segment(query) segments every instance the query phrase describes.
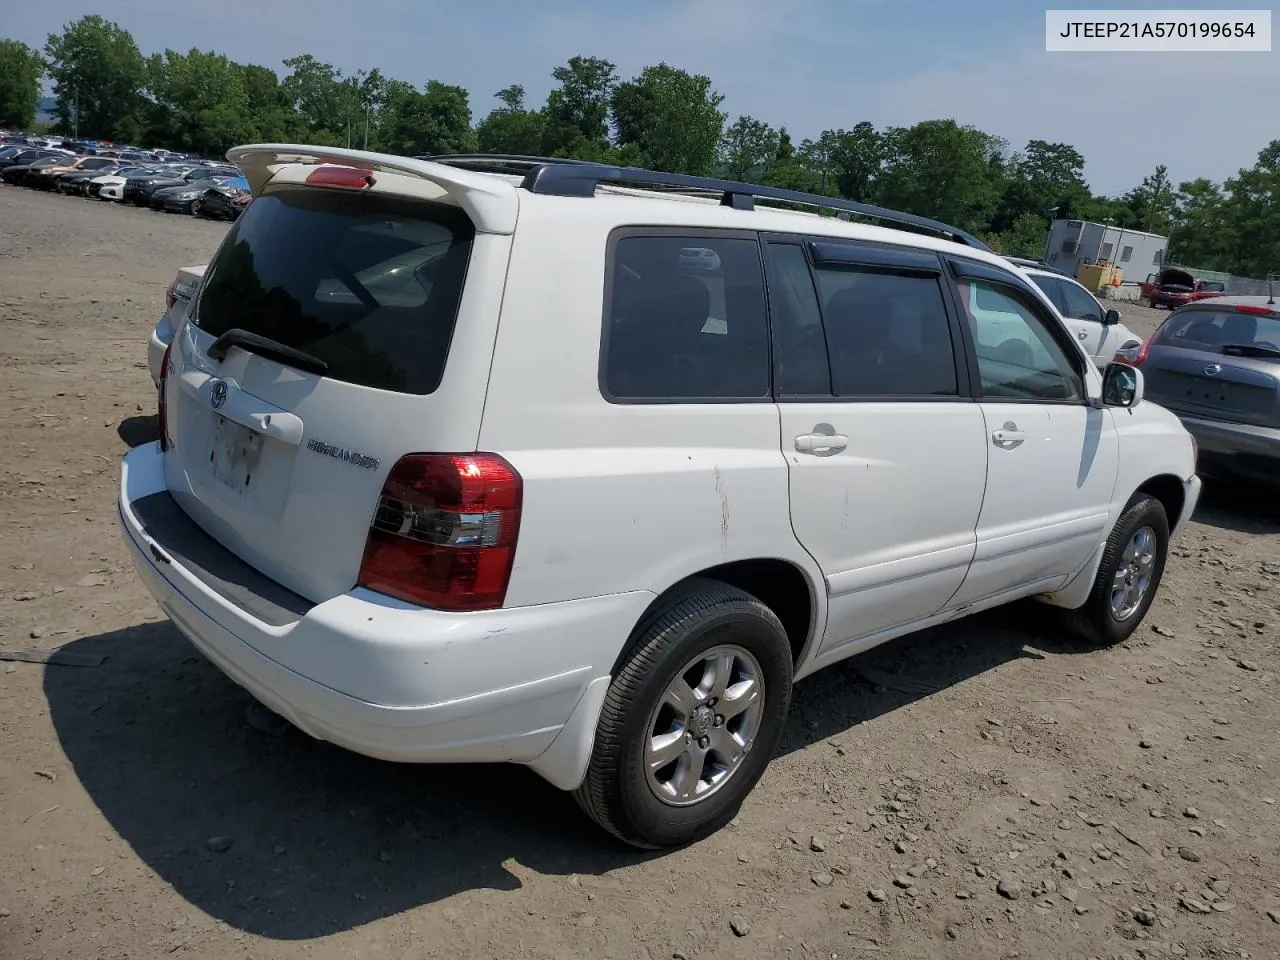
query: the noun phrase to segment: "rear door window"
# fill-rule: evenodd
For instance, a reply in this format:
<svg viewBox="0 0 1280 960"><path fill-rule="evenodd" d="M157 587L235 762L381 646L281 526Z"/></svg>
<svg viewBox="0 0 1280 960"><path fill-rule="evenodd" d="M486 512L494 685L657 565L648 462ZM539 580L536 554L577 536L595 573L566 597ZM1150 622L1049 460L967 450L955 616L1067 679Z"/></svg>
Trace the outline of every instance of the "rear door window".
<svg viewBox="0 0 1280 960"><path fill-rule="evenodd" d="M937 275L908 274L867 267L821 267L816 270L834 394L840 397L950 397L959 394L954 351L942 289Z"/></svg>
<svg viewBox="0 0 1280 960"><path fill-rule="evenodd" d="M1102 323L1103 315L1100 305L1082 288L1072 283L1063 281L1061 285L1065 307L1063 311L1066 316L1076 319L1092 321Z"/></svg>
<svg viewBox="0 0 1280 960"><path fill-rule="evenodd" d="M1039 274L1033 274L1029 277L1035 284L1050 300L1060 312L1066 313L1066 305L1063 299L1062 288L1066 284L1060 284L1057 279Z"/></svg>
<svg viewBox="0 0 1280 960"><path fill-rule="evenodd" d="M329 365L325 377L372 388L421 395L435 392L442 379L470 256L475 229L462 211L448 206L377 195L294 189L260 195L236 222L208 268L196 308L195 325L215 338L237 327L315 356Z"/></svg>
<svg viewBox="0 0 1280 960"><path fill-rule="evenodd" d="M606 398L623 401L724 401L765 399L770 393L769 350L765 287L757 240L737 237L677 235L666 236L623 234L612 245L600 385Z"/></svg>

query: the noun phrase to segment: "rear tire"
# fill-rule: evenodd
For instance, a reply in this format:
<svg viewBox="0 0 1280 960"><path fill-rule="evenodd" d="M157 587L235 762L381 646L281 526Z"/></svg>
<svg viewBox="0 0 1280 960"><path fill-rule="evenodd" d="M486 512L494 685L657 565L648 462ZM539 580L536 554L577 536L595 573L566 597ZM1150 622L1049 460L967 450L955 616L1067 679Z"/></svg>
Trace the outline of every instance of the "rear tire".
<svg viewBox="0 0 1280 960"><path fill-rule="evenodd" d="M713 580L693 581L643 622L633 646L616 673L604 701L585 779L574 795L579 804L601 827L632 846L650 850L678 846L707 837L731 820L766 768L781 739L789 705L793 671L790 642L776 614L752 595Z"/></svg>
<svg viewBox="0 0 1280 960"><path fill-rule="evenodd" d="M1089 599L1079 608L1068 613L1068 625L1085 640L1101 646L1117 645L1130 637L1146 616L1161 582L1167 558L1170 536L1169 522L1163 506L1157 499L1144 494L1136 494L1129 502L1108 539Z"/></svg>

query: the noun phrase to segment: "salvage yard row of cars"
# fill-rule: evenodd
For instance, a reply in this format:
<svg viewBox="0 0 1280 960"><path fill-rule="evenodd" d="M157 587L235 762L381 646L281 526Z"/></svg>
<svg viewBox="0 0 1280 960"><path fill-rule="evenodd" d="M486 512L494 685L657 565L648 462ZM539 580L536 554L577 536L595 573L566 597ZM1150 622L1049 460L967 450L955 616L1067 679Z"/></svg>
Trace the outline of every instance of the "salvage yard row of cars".
<svg viewBox="0 0 1280 960"><path fill-rule="evenodd" d="M78 154L59 148L15 143L0 147L0 183L107 201L117 201L174 213L181 213L224 220L235 220L250 200L249 184L238 168L230 165L184 158L156 160L145 154L125 150L107 155L98 152Z"/></svg>

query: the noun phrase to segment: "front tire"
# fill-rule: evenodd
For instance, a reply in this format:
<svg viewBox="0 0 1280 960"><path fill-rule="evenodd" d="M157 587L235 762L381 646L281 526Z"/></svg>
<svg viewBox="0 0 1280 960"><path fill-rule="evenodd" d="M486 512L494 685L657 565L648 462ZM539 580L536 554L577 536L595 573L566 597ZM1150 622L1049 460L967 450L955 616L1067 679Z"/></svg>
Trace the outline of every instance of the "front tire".
<svg viewBox="0 0 1280 960"><path fill-rule="evenodd" d="M1122 643L1138 628L1148 611L1160 584L1167 559L1170 536L1169 520L1163 506L1156 498L1137 493L1130 501L1107 541L1090 596L1083 606L1069 613L1070 627L1083 638L1097 645L1110 646Z"/></svg>
<svg viewBox="0 0 1280 960"><path fill-rule="evenodd" d="M784 629L773 611L746 592L715 581L696 581L643 621L637 640L615 675L604 702L585 779L574 795L581 808L602 827L634 847L655 849L679 846L707 837L732 819L763 773L781 739L789 705L793 671L791 647Z"/></svg>

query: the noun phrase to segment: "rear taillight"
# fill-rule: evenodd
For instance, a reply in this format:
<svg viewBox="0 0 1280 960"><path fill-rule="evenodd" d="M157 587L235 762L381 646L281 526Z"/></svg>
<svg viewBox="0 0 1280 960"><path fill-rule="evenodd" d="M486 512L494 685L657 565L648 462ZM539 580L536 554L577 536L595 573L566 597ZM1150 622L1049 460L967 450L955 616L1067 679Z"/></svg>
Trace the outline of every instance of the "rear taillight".
<svg viewBox="0 0 1280 960"><path fill-rule="evenodd" d="M1152 344L1169 318L1166 318L1157 329L1143 341L1137 353L1131 357L1125 355L1125 351L1116 354L1114 361L1121 362L1133 367L1140 367L1146 362Z"/></svg>
<svg viewBox="0 0 1280 960"><path fill-rule="evenodd" d="M363 587L423 606L450 611L473 611L499 608L503 604L513 564L522 505L522 481L515 469L500 456L479 453L456 455L408 455L397 462L385 482L369 534L358 579Z"/></svg>
<svg viewBox="0 0 1280 960"><path fill-rule="evenodd" d="M177 299L175 294L176 278L169 286L166 291L166 312L171 310Z"/></svg>
<svg viewBox="0 0 1280 960"><path fill-rule="evenodd" d="M166 451L173 447L168 430L167 417L166 387L170 368L170 356L172 348L172 342L166 349L162 361L158 387L158 425L160 449Z"/></svg>

